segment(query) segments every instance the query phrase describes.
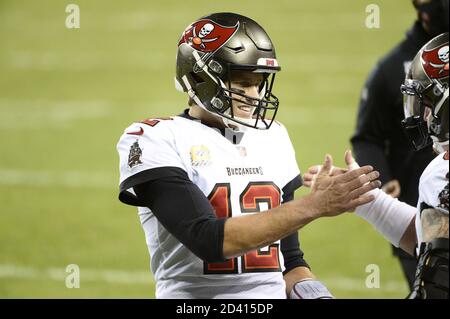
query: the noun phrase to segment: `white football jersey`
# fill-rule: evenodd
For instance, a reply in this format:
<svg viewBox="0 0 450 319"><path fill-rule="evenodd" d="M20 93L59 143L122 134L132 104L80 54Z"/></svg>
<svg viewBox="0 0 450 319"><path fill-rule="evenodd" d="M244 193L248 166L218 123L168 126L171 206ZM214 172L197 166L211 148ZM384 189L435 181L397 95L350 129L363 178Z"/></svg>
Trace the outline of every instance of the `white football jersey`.
<svg viewBox="0 0 450 319"><path fill-rule="evenodd" d="M181 116L175 116L169 119L150 119L140 123L135 123L126 129L117 146L120 157L120 182L122 186L129 177L146 170L163 167L177 167L185 171L192 182L197 185L214 207L218 218L238 217L244 214L257 213L279 205L282 201L284 187L300 174L291 142L286 129L275 121L269 130L248 129L243 135L241 141L229 130L223 135L219 130L206 126L199 121ZM285 285L283 278L284 263L279 240L269 246L222 263L206 263L196 256L165 229L147 207L139 207L138 210L151 258L151 266L156 282L156 298L286 298ZM131 187L127 190L122 188L122 192L133 192ZM230 142L237 138L237 145ZM180 211L180 220L184 213Z"/></svg>
<svg viewBox="0 0 450 319"><path fill-rule="evenodd" d="M422 174L419 183L419 198L417 208L418 208L415 222L418 241L418 249L423 240L420 215L422 203L427 205L427 206L436 208L440 210L448 213L448 201L449 179L449 156L447 151L446 153L440 154L428 165Z"/></svg>

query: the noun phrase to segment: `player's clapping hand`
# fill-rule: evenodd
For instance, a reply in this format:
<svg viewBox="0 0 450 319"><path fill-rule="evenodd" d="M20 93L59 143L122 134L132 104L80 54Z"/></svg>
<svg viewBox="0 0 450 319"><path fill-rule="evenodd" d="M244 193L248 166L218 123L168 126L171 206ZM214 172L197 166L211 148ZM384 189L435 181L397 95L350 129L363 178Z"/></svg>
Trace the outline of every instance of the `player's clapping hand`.
<svg viewBox="0 0 450 319"><path fill-rule="evenodd" d="M343 168L332 166L330 172L330 176L337 176L359 167L354 159L350 150L346 150L344 158L348 168ZM303 185L310 188L316 178L322 167L322 165L314 165L309 167L307 172L303 176Z"/></svg>
<svg viewBox="0 0 450 319"><path fill-rule="evenodd" d="M381 186L381 182L378 179L379 173L373 170L373 166L366 166L355 168L357 164L352 157L351 152L347 151L345 154L345 160L348 167L347 169L333 167L332 158L330 155L326 155L325 162L322 166L314 166L308 170L308 173L304 175L305 182L311 189L311 196L316 213L320 216L335 216L347 211L352 211L358 206L363 205L373 200L373 196L366 193L373 189Z"/></svg>
<svg viewBox="0 0 450 319"><path fill-rule="evenodd" d="M400 195L401 191L401 187L399 181L396 179L394 179L388 182L383 185L382 189L386 194L390 195L395 198L398 198Z"/></svg>

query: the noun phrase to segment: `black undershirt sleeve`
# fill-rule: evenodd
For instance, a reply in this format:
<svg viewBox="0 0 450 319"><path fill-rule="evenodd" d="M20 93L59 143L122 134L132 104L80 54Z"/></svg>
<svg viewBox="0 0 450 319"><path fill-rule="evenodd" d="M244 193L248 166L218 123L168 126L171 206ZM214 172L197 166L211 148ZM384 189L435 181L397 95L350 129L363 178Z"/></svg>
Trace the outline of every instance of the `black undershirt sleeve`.
<svg viewBox="0 0 450 319"><path fill-rule="evenodd" d="M283 255L284 261L285 271L282 273L285 274L293 269L299 267L304 267L311 268L305 260L303 251L300 249L300 245L298 237L298 232L294 232L281 240L281 251ZM299 175L295 178L284 187L283 188L283 203L290 201L294 199L294 194L295 190L302 186L303 182L301 175Z"/></svg>
<svg viewBox="0 0 450 319"><path fill-rule="evenodd" d="M166 175L164 171L170 168L155 168L145 172L146 177L140 177L135 175L135 179L141 181L133 187L139 206L144 206L150 208L161 224L175 237L198 257L207 262L220 262L225 261L223 254L224 227L225 219L217 219L213 208L208 200L198 187L193 183L189 179L186 172L178 168L171 168ZM148 181L142 182L143 179ZM153 178L147 176L153 176Z"/></svg>

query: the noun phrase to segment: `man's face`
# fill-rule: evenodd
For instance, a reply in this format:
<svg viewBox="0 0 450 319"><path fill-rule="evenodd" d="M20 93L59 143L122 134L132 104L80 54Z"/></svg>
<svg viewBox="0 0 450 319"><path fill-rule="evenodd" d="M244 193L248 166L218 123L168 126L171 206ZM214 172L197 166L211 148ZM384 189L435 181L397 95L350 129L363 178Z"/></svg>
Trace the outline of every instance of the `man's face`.
<svg viewBox="0 0 450 319"><path fill-rule="evenodd" d="M261 73L245 72L234 72L231 79L231 90L255 99L259 99L259 88L263 80L263 76ZM236 117L247 119L252 118L257 102L256 100L248 99L234 93L232 97L236 100L232 101L233 114Z"/></svg>
<svg viewBox="0 0 450 319"><path fill-rule="evenodd" d="M444 32L448 32L449 24L448 7L449 9L449 0L414 0L413 2L418 12L419 19L422 23L426 31L429 35L434 36Z"/></svg>

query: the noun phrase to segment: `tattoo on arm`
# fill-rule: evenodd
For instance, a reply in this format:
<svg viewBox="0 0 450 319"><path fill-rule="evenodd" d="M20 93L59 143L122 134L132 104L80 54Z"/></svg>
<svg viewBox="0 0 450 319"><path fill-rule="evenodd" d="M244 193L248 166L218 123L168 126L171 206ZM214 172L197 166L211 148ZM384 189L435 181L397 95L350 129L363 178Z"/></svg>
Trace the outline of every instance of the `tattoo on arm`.
<svg viewBox="0 0 450 319"><path fill-rule="evenodd" d="M421 221L423 234L423 239L425 242L429 242L436 238L449 238L449 215L436 209L430 208L422 211L421 217Z"/></svg>

